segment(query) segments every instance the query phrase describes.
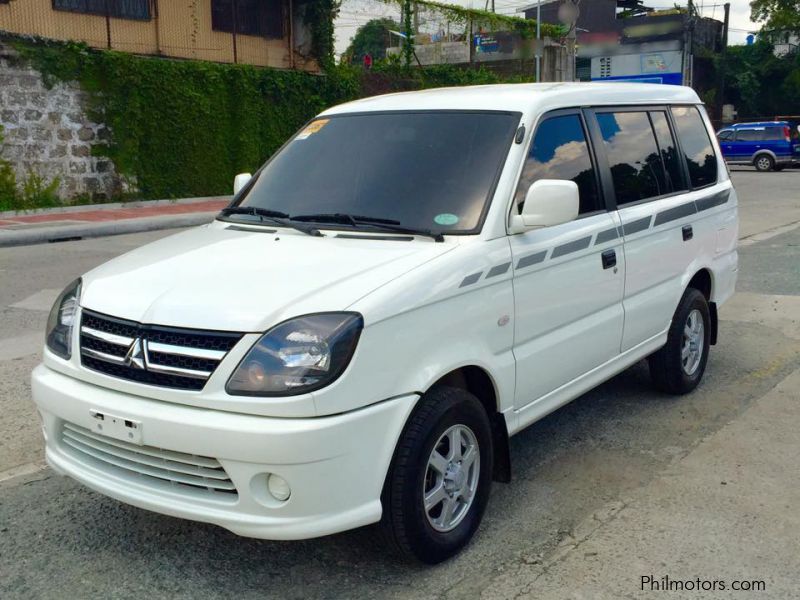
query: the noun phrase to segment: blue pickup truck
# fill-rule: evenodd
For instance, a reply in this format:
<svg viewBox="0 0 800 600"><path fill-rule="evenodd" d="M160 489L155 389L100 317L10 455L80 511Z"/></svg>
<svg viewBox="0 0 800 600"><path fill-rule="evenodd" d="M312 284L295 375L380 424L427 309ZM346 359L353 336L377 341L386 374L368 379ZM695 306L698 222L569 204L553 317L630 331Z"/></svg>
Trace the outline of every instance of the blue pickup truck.
<svg viewBox="0 0 800 600"><path fill-rule="evenodd" d="M719 131L717 135L723 156L729 164L739 164L754 165L758 171L780 170L787 166L800 165L800 139L797 126L787 121L771 121L767 122L741 123L729 126Z"/></svg>

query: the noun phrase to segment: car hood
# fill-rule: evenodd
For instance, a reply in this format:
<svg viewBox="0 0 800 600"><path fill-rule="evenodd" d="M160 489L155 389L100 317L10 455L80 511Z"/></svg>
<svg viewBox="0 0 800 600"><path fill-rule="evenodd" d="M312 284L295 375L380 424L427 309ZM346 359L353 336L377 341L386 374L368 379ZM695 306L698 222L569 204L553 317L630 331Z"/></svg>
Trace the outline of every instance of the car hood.
<svg viewBox="0 0 800 600"><path fill-rule="evenodd" d="M81 304L84 308L138 322L183 327L258 333L287 318L317 312L344 310L361 298L394 278L453 249L456 242L439 243L425 239L338 237L336 232L327 232L325 237L312 237L296 231L279 229L276 233L233 227L217 221L210 225L180 233L142 247L106 263L84 275Z"/></svg>

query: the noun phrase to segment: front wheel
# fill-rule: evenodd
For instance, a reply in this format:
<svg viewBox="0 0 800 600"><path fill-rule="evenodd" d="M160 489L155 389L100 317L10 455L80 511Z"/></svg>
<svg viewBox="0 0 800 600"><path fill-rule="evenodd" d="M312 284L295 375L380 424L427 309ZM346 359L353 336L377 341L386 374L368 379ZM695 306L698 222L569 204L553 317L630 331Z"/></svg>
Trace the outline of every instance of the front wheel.
<svg viewBox="0 0 800 600"><path fill-rule="evenodd" d="M428 564L437 564L456 554L469 542L479 525L488 500L492 477L493 454L491 428L485 409L476 397L461 389L440 386L423 395L409 420L398 443L382 494L383 513L381 527L386 538L402 554Z"/></svg>
<svg viewBox="0 0 800 600"><path fill-rule="evenodd" d="M656 386L662 391L673 394L685 394L696 388L702 378L707 362L710 346L711 319L707 300L701 292L693 288L688 288L681 299L673 317L665 346L648 358L651 376Z"/></svg>

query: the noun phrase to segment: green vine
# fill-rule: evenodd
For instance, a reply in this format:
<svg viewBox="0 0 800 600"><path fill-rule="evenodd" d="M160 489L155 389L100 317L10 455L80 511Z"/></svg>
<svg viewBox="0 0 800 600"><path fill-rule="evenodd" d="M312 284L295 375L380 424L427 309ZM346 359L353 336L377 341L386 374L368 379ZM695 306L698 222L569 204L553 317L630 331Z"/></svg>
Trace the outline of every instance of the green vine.
<svg viewBox="0 0 800 600"><path fill-rule="evenodd" d="M334 43L335 39L334 22L339 12L341 5L341 0L304 0L303 5L303 19L310 29L312 37L312 53L319 63L321 69L326 72L330 71L335 67L334 50Z"/></svg>
<svg viewBox="0 0 800 600"><path fill-rule="evenodd" d="M389 4L400 4L405 15L406 5L410 5L415 4L418 8L429 9L440 14L451 22L466 26L472 23L473 27L482 27L490 31L511 31L519 33L526 38L535 36L537 21L509 15L504 15L484 10L437 2L429 0L380 0ZM541 35L545 37L558 38L564 35L565 31L561 26L541 23Z"/></svg>
<svg viewBox="0 0 800 600"><path fill-rule="evenodd" d="M412 9L412 0L402 0L403 31L404 35L402 49L403 58L405 67L410 68L414 52L414 37L412 18L413 18Z"/></svg>
<svg viewBox="0 0 800 600"><path fill-rule="evenodd" d="M510 79L484 69L463 69L449 64L410 70L398 62L380 61L371 72L348 65L332 65L324 76L302 72L196 61L141 57L118 52L94 50L82 44L14 39L12 45L40 73L48 86L63 81L76 81L87 94L89 118L106 125L111 135L104 144L94 146L94 154L108 157L139 198L164 198L229 194L235 173L255 170L306 121L330 106L368 95L448 85L467 85L502 82Z"/></svg>
<svg viewBox="0 0 800 600"><path fill-rule="evenodd" d="M88 115L95 121L106 124L113 137L105 146L95 146L94 152L112 159L118 172L129 179L142 198L162 198L229 193L234 173L254 170L306 121L328 106L354 98L358 95L358 80L351 76L324 77L299 71L279 70L196 61L180 61L140 57L118 52L90 50L82 44L37 43L17 41L16 48L42 75L45 82L76 81L89 93Z"/></svg>

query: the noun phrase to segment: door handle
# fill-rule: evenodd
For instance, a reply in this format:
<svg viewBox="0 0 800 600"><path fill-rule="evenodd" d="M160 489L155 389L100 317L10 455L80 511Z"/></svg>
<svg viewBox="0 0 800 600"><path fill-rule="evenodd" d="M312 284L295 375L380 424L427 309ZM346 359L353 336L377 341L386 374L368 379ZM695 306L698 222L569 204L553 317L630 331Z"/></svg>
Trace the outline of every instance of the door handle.
<svg viewBox="0 0 800 600"><path fill-rule="evenodd" d="M693 230L691 225L684 225L682 228L682 236L684 241L688 241L692 239L693 237Z"/></svg>
<svg viewBox="0 0 800 600"><path fill-rule="evenodd" d="M604 251L601 255L603 269L608 269L612 267L616 266L617 262L616 254L614 249Z"/></svg>

